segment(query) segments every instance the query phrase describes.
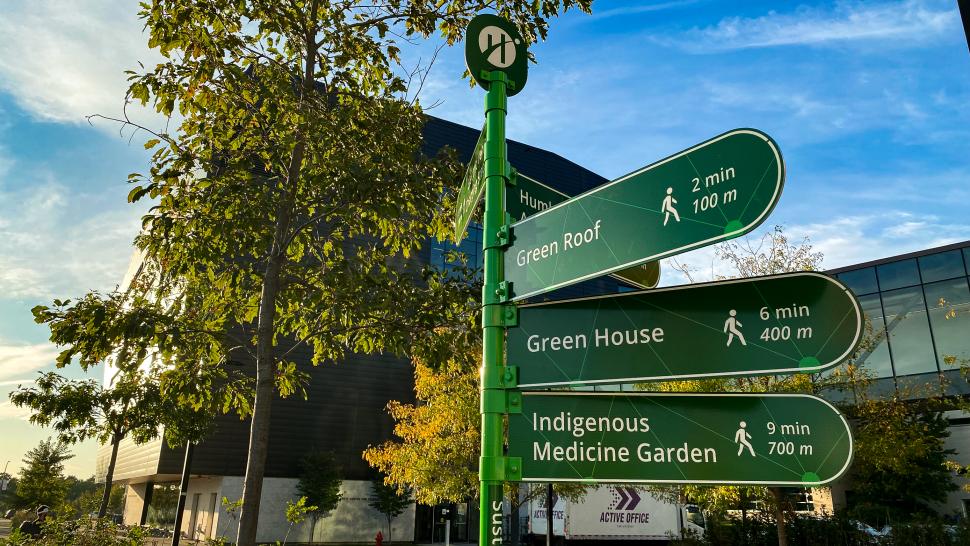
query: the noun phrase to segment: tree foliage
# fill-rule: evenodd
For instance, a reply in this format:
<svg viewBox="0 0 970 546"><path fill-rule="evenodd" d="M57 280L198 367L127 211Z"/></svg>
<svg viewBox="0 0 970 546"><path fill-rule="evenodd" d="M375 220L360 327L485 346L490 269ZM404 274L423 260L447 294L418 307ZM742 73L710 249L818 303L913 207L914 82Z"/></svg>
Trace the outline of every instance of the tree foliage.
<svg viewBox="0 0 970 546"><path fill-rule="evenodd" d="M388 542L392 542L392 522L394 518L401 514L410 506L415 502L409 489L405 489L402 491L396 486L386 482L383 476L377 476L372 481L372 495L369 501L370 506L385 516L387 522L388 538Z"/></svg>
<svg viewBox="0 0 970 546"><path fill-rule="evenodd" d="M474 344L465 351L457 353L435 369L421 362L415 362L415 395L418 402L414 405L392 400L388 405L388 411L395 422L394 433L400 440L389 440L378 446L371 446L362 454L368 463L386 476L386 482L394 485L401 491L412 489L417 502L429 505L465 501L478 487L477 465L480 448L479 380L475 363L481 358L474 354Z"/></svg>
<svg viewBox="0 0 970 546"><path fill-rule="evenodd" d="M20 473L17 488L17 497L20 507L35 508L41 504L53 507L59 506L66 498L70 485L63 475L64 462L74 457L65 444L50 438L42 441L35 447L28 451L23 461L24 465Z"/></svg>
<svg viewBox="0 0 970 546"><path fill-rule="evenodd" d="M297 486L297 492L306 499L305 503L316 508L312 512L323 513L330 512L336 508L341 498L340 486L342 481L341 470L334 454L328 451L319 451L306 456L303 460L301 466L301 473Z"/></svg>

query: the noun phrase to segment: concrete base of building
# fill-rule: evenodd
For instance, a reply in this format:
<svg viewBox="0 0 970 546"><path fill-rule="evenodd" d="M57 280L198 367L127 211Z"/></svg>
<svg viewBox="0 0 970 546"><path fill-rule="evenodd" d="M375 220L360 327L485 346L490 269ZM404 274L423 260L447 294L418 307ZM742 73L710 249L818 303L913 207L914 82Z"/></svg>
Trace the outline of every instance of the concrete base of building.
<svg viewBox="0 0 970 546"><path fill-rule="evenodd" d="M297 479L287 478L265 478L260 506L257 542L272 543L285 537L288 543L322 543L345 542L373 543L378 531L382 532L386 541L390 533L395 542L410 542L414 540L415 508L413 504L403 513L392 520L389 534L386 517L368 504L372 496L370 481L345 480L341 486L341 500L336 509L315 518L309 517L303 523L292 525L285 518L287 503L298 500ZM222 498L235 501L241 498L243 479L240 475L220 477L197 477L190 480L185 509L183 515L182 536L192 540L202 540L218 537L234 540L238 526L238 513L223 506ZM137 525L144 522L144 503L148 483L127 484L124 524Z"/></svg>

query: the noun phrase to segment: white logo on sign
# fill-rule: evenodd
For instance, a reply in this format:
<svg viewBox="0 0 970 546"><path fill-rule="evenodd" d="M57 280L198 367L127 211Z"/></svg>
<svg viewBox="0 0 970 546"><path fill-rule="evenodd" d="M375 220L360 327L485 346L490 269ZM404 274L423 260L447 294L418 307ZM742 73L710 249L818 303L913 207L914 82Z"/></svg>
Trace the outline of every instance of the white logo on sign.
<svg viewBox="0 0 970 546"><path fill-rule="evenodd" d="M498 68L505 68L511 65L515 61L516 55L516 50L515 46L519 40L513 40L507 32L496 26L486 26L480 33L478 39L479 47L489 63Z"/></svg>

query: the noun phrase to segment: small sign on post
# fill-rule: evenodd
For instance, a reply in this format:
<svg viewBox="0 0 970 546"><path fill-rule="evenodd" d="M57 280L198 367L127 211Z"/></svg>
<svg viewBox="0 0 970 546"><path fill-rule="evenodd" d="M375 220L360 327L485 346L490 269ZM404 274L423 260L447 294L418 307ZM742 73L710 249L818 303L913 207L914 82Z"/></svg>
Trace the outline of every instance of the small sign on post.
<svg viewBox="0 0 970 546"><path fill-rule="evenodd" d="M506 200L506 209L514 221L520 221L534 214L568 200L569 196L520 172L516 176L517 181L515 186L507 191ZM611 275L615 278L639 288L644 289L654 288L659 284L660 276L660 261L652 261L619 271Z"/></svg>
<svg viewBox="0 0 970 546"><path fill-rule="evenodd" d="M485 191L485 157L486 127L483 127L476 145L466 169L458 195L455 207L455 241L460 242L463 238L465 232Z"/></svg>

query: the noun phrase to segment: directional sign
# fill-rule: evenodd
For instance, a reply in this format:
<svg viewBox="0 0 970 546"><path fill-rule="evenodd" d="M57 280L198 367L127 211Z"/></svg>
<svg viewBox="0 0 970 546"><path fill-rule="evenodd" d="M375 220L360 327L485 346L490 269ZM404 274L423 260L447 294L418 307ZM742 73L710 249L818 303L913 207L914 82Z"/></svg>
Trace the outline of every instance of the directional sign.
<svg viewBox="0 0 970 546"><path fill-rule="evenodd" d="M466 169L462 184L460 188L456 204L455 231L455 241L461 241L465 231L484 193L485 186L484 162L486 131L484 126Z"/></svg>
<svg viewBox="0 0 970 546"><path fill-rule="evenodd" d="M467 66L472 77L484 89L489 90L490 80L485 76L488 72L500 71L505 73L509 82L506 88L507 97L518 93L525 85L528 73L528 56L527 45L514 24L504 18L490 14L480 14L471 20L466 30L465 57Z"/></svg>
<svg viewBox="0 0 970 546"><path fill-rule="evenodd" d="M847 421L830 403L808 394L719 394L540 392L521 393L521 413L509 415L509 457L521 458L522 481L571 481L637 483L751 484L815 486L830 482L844 473L851 461L852 439Z"/></svg>
<svg viewBox="0 0 970 546"><path fill-rule="evenodd" d="M506 210L515 221L522 220L541 211L568 200L568 195L557 190L519 172L516 176L516 185L507 189L506 194ZM612 276L640 288L654 288L660 281L660 264L657 260L619 271Z"/></svg>
<svg viewBox="0 0 970 546"><path fill-rule="evenodd" d="M739 236L752 230L764 220L779 199L784 179L783 162L777 146L767 135L752 129L739 129L724 134L540 212L512 225L514 244L504 253L505 280L511 282L512 300L518 300L588 279Z"/></svg>
<svg viewBox="0 0 970 546"><path fill-rule="evenodd" d="M519 326L508 329L508 365L518 367L519 387L631 382L720 376L816 372L838 364L853 352L861 337L863 318L859 304L850 291L836 279L811 271L773 276L733 280L523 306L519 308Z"/></svg>

